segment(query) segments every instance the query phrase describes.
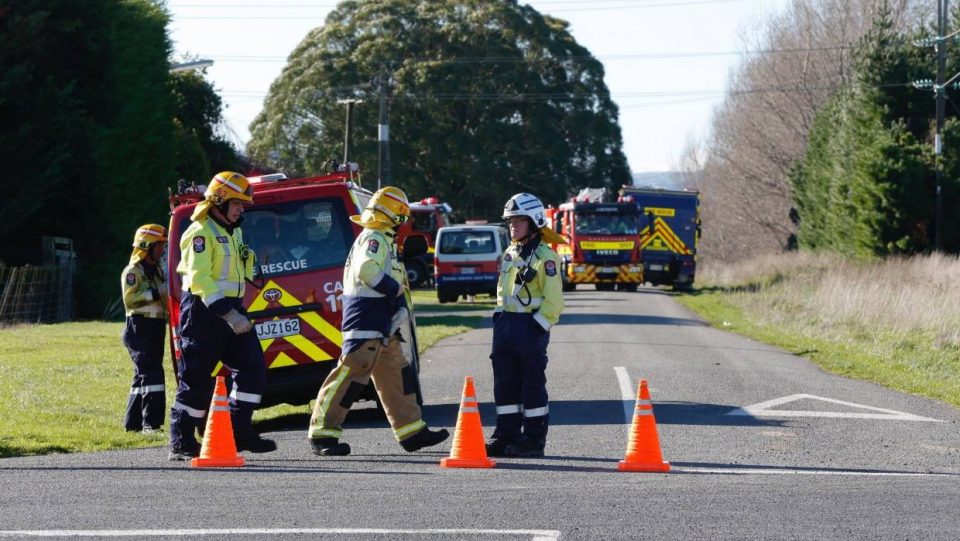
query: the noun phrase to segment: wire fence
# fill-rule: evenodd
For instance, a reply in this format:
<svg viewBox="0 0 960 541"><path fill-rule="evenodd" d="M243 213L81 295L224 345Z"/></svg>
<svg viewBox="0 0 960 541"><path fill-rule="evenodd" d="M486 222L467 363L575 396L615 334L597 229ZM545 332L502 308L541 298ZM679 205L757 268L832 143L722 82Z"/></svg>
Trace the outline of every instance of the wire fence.
<svg viewBox="0 0 960 541"><path fill-rule="evenodd" d="M60 265L54 265L11 267L0 262L0 324L27 323L53 323L71 321L74 315L74 289L75 263L71 261Z"/></svg>

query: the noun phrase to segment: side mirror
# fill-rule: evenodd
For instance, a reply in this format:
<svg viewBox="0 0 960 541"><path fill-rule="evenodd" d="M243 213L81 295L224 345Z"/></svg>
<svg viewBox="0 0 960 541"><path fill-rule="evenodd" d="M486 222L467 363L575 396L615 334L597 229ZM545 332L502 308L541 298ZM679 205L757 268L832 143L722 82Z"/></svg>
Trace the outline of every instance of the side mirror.
<svg viewBox="0 0 960 541"><path fill-rule="evenodd" d="M421 236L413 236L405 239L404 243L402 256L404 259L418 257L427 253L428 251L428 247L426 239Z"/></svg>

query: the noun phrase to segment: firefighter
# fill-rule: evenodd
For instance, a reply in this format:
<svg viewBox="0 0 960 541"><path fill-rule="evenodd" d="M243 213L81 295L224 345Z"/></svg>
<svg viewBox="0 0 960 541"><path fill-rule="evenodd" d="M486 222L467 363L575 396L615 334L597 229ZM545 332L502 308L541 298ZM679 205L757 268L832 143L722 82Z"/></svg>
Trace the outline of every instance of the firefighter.
<svg viewBox="0 0 960 541"><path fill-rule="evenodd" d="M164 422L165 410L165 396L163 360L166 327L165 323L167 292L166 281L160 264L167 242L166 230L162 225L147 224L138 228L134 237L130 259L121 276L122 295L126 317L122 340L130 355L134 366L134 376L129 395L124 422L127 431L156 432Z"/></svg>
<svg viewBox="0 0 960 541"><path fill-rule="evenodd" d="M363 230L356 239L345 262L342 301L342 353L337 366L328 376L319 391L309 424L308 439L315 453L322 456L342 456L350 454L350 445L338 441L342 434L341 426L349 409L371 379L378 394L396 439L408 453L443 442L449 435L447 430L430 430L421 417L421 411L416 400L417 378L414 368L404 356L400 328L406 325L410 314L406 271L396 252L394 241L397 228L410 218L408 199L402 190L389 186L376 191L359 216L351 216L351 220L363 226Z"/></svg>
<svg viewBox="0 0 960 541"><path fill-rule="evenodd" d="M549 411L545 372L551 327L557 323L564 305L558 255L547 244L567 242L547 226L543 204L537 197L527 193L520 193L510 198L505 206L503 217L508 223L512 243L504 253L497 288L497 306L494 313L494 333L491 357L494 376L494 394L497 412L497 426L486 446L488 456L540 457L544 454L549 418Z"/></svg>
<svg viewBox="0 0 960 541"><path fill-rule="evenodd" d="M198 454L199 446L194 436L194 429L202 429L213 392L213 371L219 359L232 371L233 383L229 399L236 449L254 452L269 452L277 449L274 441L260 437L252 427L253 410L261 400L265 383L266 371L262 349L242 303L246 280L252 279L254 255L244 243L240 227L245 204L253 203L252 187L244 176L233 172L222 172L214 176L204 194L205 200L198 204L191 217L192 222L180 239L181 260L177 268L182 280L179 331L181 357L178 364L179 384L171 411L169 460L185 460Z"/></svg>

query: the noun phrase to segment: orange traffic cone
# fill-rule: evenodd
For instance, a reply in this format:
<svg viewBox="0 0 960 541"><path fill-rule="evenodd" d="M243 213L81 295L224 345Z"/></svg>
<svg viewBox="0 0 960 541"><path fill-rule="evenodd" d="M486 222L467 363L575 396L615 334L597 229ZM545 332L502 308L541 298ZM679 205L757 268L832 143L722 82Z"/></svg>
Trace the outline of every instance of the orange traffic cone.
<svg viewBox="0 0 960 541"><path fill-rule="evenodd" d="M495 462L487 457L478 405L472 376L466 376L462 399L451 450L450 457L441 459L440 463L441 467L452 468L491 468L495 466Z"/></svg>
<svg viewBox="0 0 960 541"><path fill-rule="evenodd" d="M667 472L670 468L669 463L663 461L647 382L644 378L639 381L639 387L631 429L628 441L625 459L619 462L618 468L620 471Z"/></svg>
<svg viewBox="0 0 960 541"><path fill-rule="evenodd" d="M232 424L227 398L225 380L224 376L217 376L215 389L207 422L204 432L200 456L192 459L191 463L192 467L239 467L244 465L245 461L243 457L238 455L233 435Z"/></svg>

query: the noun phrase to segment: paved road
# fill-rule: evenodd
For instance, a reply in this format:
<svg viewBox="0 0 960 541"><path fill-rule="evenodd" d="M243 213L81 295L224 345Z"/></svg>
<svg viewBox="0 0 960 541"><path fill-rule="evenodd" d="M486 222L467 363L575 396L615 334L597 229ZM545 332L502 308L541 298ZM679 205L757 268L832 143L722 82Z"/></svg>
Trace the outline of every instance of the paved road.
<svg viewBox="0 0 960 541"><path fill-rule="evenodd" d="M273 428L281 450L268 455L248 455L248 467L228 471L192 470L165 462L163 448L0 460L0 535L184 538L355 539L959 539L960 534L960 412L943 404L824 373L795 355L705 326L661 290L643 289L637 293L580 291L567 294L568 309L552 334L548 372L552 422L547 458L531 460L501 459L493 470L449 470L436 465L450 448L407 455L392 441L388 428L368 410L354 413L344 438L354 446L354 454L338 460L313 457L304 441L305 412ZM485 425L493 423L489 327L444 340L425 354L422 378L426 401L425 416L432 425L454 427L465 374L475 376ZM615 468L624 453L637 378L649 379L664 457L674 466L669 474L624 474Z"/></svg>

